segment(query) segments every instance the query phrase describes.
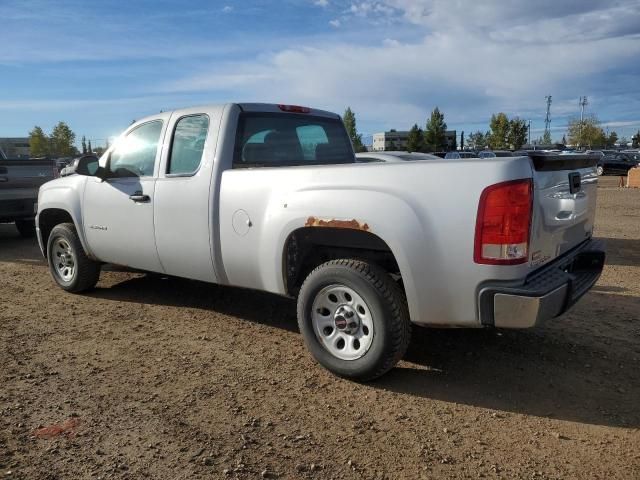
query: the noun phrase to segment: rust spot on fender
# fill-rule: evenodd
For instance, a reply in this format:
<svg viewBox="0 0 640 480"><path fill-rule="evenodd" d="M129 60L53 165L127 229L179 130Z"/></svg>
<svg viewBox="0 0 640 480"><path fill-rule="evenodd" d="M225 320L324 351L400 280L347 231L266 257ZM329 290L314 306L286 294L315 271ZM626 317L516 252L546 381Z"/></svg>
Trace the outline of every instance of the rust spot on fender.
<svg viewBox="0 0 640 480"><path fill-rule="evenodd" d="M307 219L305 226L308 227L325 227L334 228L351 229L365 231L369 231L370 227L367 223L362 223L355 219L348 220L328 219L320 219L312 216Z"/></svg>

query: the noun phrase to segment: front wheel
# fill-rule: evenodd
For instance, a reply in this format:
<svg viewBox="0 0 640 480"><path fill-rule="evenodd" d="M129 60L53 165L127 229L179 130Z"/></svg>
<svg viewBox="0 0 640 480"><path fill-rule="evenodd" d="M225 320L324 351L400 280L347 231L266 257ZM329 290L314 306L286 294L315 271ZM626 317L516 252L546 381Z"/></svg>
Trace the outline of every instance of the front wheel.
<svg viewBox="0 0 640 480"><path fill-rule="evenodd" d="M313 357L328 370L340 376L360 381L372 380L386 373L402 358L409 344L411 328L405 297L397 283L381 268L367 262L351 259L332 260L319 266L305 280L298 298L298 323L305 342Z"/></svg>
<svg viewBox="0 0 640 480"><path fill-rule="evenodd" d="M47 257L50 271L53 278L60 287L69 292L77 293L91 289L95 286L99 278L101 267L99 263L88 258L81 243L74 225L70 223L64 223L55 226L50 233L47 244Z"/></svg>
<svg viewBox="0 0 640 480"><path fill-rule="evenodd" d="M600 176L604 175L604 169L602 165L598 165L596 171L598 176Z"/></svg>

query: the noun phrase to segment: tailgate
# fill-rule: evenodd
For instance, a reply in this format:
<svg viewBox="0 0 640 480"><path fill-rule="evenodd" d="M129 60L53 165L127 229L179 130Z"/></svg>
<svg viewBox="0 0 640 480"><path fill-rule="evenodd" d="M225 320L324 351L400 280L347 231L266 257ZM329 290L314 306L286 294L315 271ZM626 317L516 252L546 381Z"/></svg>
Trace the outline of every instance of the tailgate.
<svg viewBox="0 0 640 480"><path fill-rule="evenodd" d="M533 267L543 265L570 250L592 236L596 211L597 181L596 166L598 155L575 154L564 155L541 153L529 153L534 169L534 211L532 220L530 250L531 254L530 261Z"/></svg>
<svg viewBox="0 0 640 480"><path fill-rule="evenodd" d="M55 162L48 160L8 160L6 161L0 161L0 199L4 200L22 198L33 198L37 197L37 193L40 186L46 182L54 178Z"/></svg>

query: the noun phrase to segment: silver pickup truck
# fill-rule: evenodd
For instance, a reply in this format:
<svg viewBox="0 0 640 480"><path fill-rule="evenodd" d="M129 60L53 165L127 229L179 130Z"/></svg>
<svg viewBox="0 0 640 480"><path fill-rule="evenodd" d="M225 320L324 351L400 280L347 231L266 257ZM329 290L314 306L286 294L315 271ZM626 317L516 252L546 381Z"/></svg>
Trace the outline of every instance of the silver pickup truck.
<svg viewBox="0 0 640 480"><path fill-rule="evenodd" d="M37 222L38 239L56 284L68 291L81 292L96 286L103 262L213 283L262 290L297 298L299 327L308 348L317 361L336 374L359 380L370 380L390 370L407 350L412 326L527 328L562 314L596 283L604 264L604 249L593 237L597 181L595 157L546 155L483 159L437 160L389 163L358 163L339 115L293 105L229 104L185 109L153 115L133 124L99 160L80 160L75 175L49 182L40 189Z"/></svg>

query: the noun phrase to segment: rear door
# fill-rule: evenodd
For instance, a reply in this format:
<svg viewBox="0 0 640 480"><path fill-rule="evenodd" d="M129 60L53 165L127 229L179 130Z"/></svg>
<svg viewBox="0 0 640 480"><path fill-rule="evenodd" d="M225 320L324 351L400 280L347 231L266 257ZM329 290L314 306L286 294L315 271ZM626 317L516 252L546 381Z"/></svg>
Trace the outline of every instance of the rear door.
<svg viewBox="0 0 640 480"><path fill-rule="evenodd" d="M172 116L167 131L167 150L163 157L159 177L156 183L154 218L158 255L167 274L210 282L217 282L211 252L213 239L210 240L210 229L215 206L211 200L210 187L213 180L213 173L218 128L220 121L220 116L216 109L205 113L195 110L188 113L183 113Z"/></svg>
<svg viewBox="0 0 640 480"><path fill-rule="evenodd" d="M145 270L159 272L163 271L156 249L153 215L157 169L166 122L164 118L157 118L136 126L121 138L109 155L109 177L104 182L96 177L88 177L84 196L83 209L85 234L91 250L96 257L105 262L128 266Z"/></svg>
<svg viewBox="0 0 640 480"><path fill-rule="evenodd" d="M531 154L534 171L534 210L531 235L531 266L542 265L565 253L592 236L596 211L597 177L596 169L597 155L555 155Z"/></svg>

